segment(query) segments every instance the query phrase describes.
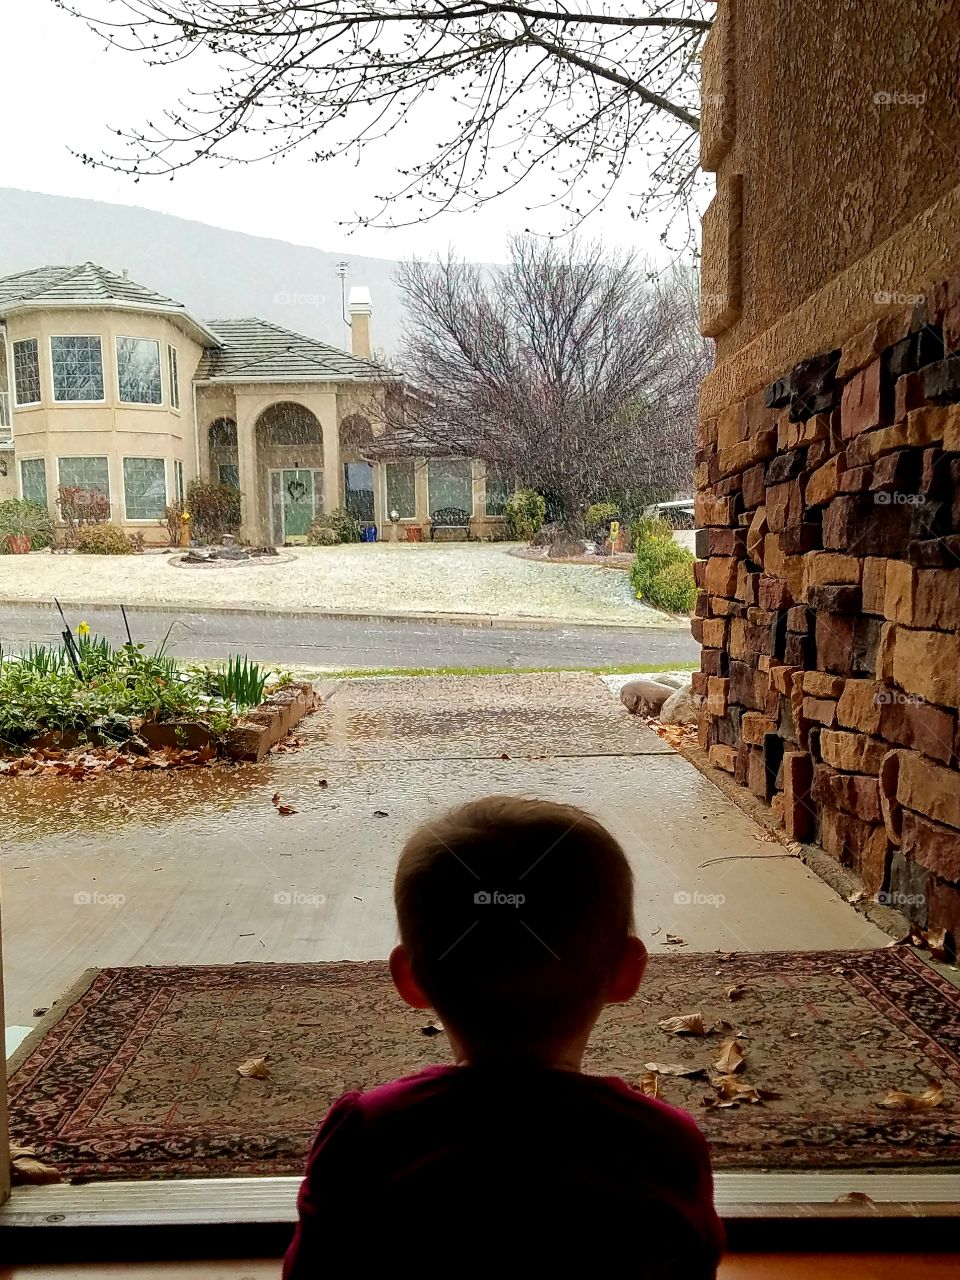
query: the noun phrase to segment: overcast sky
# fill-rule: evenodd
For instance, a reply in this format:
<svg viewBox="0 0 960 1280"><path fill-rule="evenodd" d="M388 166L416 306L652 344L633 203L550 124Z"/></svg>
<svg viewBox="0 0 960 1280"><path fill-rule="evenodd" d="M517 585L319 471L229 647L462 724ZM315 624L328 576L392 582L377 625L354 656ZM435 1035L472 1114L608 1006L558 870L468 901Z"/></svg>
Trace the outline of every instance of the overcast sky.
<svg viewBox="0 0 960 1280"><path fill-rule="evenodd" d="M404 229L346 228L337 224L358 210L375 208L373 193L384 190L388 165L411 160L418 149L409 132L364 149L358 165L345 159L319 167L295 156L281 164L223 167L208 163L168 179L134 179L83 165L70 154L69 147L95 154L111 145L110 130L142 122L189 85L188 68L147 68L136 55L104 50L102 40L47 0L0 0L5 115L1 185L142 206L236 230L323 248L396 259L415 254L428 254L450 244L471 260L503 261L508 236L533 222L536 230L547 233L563 229L562 215L548 211L530 215L525 209L540 194L535 186L469 214L451 214L422 226ZM586 232L609 243L634 246L645 256L658 257L659 228L630 220L624 197L613 196L585 227Z"/></svg>

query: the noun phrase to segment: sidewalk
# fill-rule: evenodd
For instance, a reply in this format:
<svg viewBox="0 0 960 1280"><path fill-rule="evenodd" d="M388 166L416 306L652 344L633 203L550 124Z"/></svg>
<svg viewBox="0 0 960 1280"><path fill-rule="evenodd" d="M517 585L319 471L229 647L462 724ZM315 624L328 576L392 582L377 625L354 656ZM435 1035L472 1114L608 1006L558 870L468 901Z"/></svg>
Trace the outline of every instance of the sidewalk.
<svg viewBox="0 0 960 1280"><path fill-rule="evenodd" d="M634 600L627 573L586 567L529 562L510 555L508 544L378 544L323 548L286 548L275 563L188 567L167 554L115 557L40 554L0 557L0 602L52 603L54 596L72 605L123 604L191 609L321 614L343 618L432 619L442 616L461 623L530 625L538 621L674 629L687 625Z"/></svg>

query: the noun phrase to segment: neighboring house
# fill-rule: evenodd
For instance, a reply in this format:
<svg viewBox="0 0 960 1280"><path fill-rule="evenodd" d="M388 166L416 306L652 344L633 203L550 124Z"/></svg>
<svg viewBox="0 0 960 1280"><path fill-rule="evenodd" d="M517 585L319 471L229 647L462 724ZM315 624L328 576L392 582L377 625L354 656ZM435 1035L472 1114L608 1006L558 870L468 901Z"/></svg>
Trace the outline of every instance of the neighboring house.
<svg viewBox="0 0 960 1280"><path fill-rule="evenodd" d="M351 354L258 318L200 321L176 301L95 264L42 268L0 278L0 499L19 495L45 503L56 517L58 485L98 488L110 498L113 523L152 542L165 542L164 507L183 496L193 478L217 480L241 490L242 538L253 545L303 541L316 513L344 507L378 529L380 537L428 537L434 513L452 508L466 511L472 537L497 536L505 495L501 486L486 486L484 465L476 460L445 456L410 433L385 430L387 400L403 394L402 379L370 358L371 303L367 289L350 290ZM395 535L389 513L398 515Z"/></svg>

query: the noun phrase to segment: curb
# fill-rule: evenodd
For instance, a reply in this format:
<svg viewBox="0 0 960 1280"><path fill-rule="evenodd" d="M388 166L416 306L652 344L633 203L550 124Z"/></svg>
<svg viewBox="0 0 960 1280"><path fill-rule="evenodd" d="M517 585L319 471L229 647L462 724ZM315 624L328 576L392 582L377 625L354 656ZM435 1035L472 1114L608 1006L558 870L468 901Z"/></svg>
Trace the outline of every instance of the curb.
<svg viewBox="0 0 960 1280"><path fill-rule="evenodd" d="M123 606L127 613L202 613L219 616L276 617L334 621L423 623L451 626L554 630L575 628L594 629L622 629L642 634L685 633L689 630L685 623L663 623L643 624L614 620L576 620L556 618L406 611L349 611L295 608L261 608L238 605L211 605L202 601L154 602L129 603L119 597L92 601L60 600L62 608L82 613ZM52 600L0 598L0 608L35 608L55 611L56 607Z"/></svg>

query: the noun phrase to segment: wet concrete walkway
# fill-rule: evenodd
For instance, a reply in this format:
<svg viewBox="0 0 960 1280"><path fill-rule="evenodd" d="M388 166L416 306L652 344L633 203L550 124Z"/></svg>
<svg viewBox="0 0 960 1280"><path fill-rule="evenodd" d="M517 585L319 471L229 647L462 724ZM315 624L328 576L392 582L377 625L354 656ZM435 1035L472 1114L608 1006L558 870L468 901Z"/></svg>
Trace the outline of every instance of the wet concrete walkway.
<svg viewBox="0 0 960 1280"><path fill-rule="evenodd" d="M86 782L0 780L2 906L8 1024L31 1025L33 1007L50 1005L87 967L122 964L184 964L384 958L395 941L390 884L400 843L417 821L466 798L501 791L567 800L593 809L624 843L635 869L637 925L653 951L664 947L667 932L681 935L692 950L862 948L886 944L888 939L779 846L759 839L755 825L681 757L631 718L597 676L566 673L532 676L344 681L322 712L304 723L305 748L258 766L96 777ZM276 792L296 813L281 818L271 799Z"/></svg>

